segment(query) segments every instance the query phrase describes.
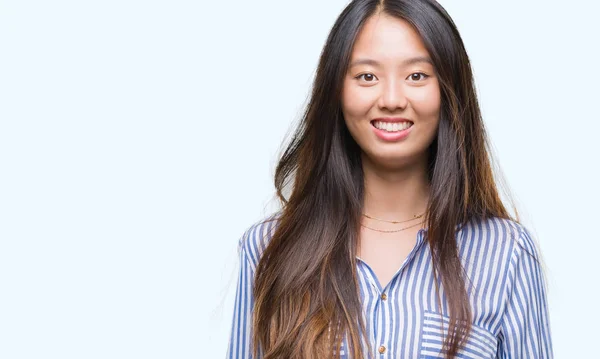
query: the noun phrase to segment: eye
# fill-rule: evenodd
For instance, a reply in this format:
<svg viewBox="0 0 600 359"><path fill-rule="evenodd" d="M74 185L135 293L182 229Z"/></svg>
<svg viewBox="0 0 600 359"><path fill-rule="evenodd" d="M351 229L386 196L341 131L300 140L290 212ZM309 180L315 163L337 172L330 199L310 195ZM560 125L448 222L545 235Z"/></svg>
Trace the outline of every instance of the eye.
<svg viewBox="0 0 600 359"><path fill-rule="evenodd" d="M359 79L364 76L365 83L366 82L374 82L374 79L378 79L377 78L374 74L368 73L363 73L365 74L361 74L355 77L355 79Z"/></svg>
<svg viewBox="0 0 600 359"><path fill-rule="evenodd" d="M425 74L421 72L417 72L419 73L414 73L410 75L409 76L408 78L417 82L419 81L419 76L421 75L423 79L424 80L430 77L430 76Z"/></svg>

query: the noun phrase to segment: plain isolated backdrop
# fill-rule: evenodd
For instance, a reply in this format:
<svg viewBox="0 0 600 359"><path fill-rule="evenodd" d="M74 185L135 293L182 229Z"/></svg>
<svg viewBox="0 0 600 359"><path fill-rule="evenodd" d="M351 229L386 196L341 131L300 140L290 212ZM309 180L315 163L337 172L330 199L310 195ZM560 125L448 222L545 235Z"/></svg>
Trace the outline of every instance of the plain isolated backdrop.
<svg viewBox="0 0 600 359"><path fill-rule="evenodd" d="M223 358L227 346L237 274L237 242L244 230L274 209L272 176L280 145L302 112L324 40L346 0L168 1L35 1L0 1L0 359L32 358ZM537 238L546 262L555 357L576 358L598 353L593 345L600 336L598 302L598 254L599 182L598 159L600 58L597 38L600 33L597 1L443 0L444 5L459 27L471 59L485 122L500 165L525 222Z"/></svg>

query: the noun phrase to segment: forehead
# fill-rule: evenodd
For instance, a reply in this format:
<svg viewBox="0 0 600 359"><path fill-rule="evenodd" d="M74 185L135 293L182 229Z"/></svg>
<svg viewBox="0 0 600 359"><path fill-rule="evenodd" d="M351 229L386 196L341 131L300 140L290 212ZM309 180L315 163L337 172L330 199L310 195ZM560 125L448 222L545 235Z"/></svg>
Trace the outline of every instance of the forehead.
<svg viewBox="0 0 600 359"><path fill-rule="evenodd" d="M368 57L376 60L382 62L390 61L395 62L401 62L411 57L420 56L428 57L428 53L420 37L416 31L408 22L382 13L377 15L372 16L366 21L358 35L352 51L352 59L363 57Z"/></svg>

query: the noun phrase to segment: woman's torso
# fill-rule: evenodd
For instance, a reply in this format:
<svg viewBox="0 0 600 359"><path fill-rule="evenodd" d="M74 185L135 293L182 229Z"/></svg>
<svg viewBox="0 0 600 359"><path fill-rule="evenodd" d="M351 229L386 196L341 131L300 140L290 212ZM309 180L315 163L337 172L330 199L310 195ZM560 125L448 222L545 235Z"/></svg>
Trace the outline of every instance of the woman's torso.
<svg viewBox="0 0 600 359"><path fill-rule="evenodd" d="M357 257L357 272L367 334L365 339L370 342L374 358L383 359L442 358L443 327L447 329L449 312L445 302L444 288L440 283L441 308L436 294L430 252L426 239L426 230L422 229L417 232L414 244L386 285L382 286L370 265ZM457 231L456 238L460 259L468 277L466 282L469 295L472 314L472 329L465 346L459 353L458 358L496 358L502 340L503 316L506 310L514 275L511 265L519 241L523 241L523 226L509 219L491 218L483 221L471 221ZM259 235L248 236L242 245L247 251L255 266L276 225L277 220L261 224L253 230ZM341 358L350 358L347 353L348 343L346 338L342 344ZM534 243L524 243L530 246Z"/></svg>

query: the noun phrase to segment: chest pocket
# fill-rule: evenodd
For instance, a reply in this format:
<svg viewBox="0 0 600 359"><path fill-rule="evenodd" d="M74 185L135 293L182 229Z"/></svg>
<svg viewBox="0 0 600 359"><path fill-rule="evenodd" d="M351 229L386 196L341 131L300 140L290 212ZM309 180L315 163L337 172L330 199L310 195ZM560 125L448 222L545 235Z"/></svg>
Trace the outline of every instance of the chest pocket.
<svg viewBox="0 0 600 359"><path fill-rule="evenodd" d="M444 334L447 334L449 323L449 317L436 313L425 311L422 326L420 352L419 359L444 358L445 351L442 353L442 346L444 338ZM459 350L456 358L483 359L496 358L496 350L498 342L494 335L479 326L472 325L471 332L468 337L464 346Z"/></svg>

